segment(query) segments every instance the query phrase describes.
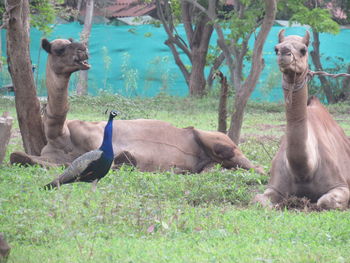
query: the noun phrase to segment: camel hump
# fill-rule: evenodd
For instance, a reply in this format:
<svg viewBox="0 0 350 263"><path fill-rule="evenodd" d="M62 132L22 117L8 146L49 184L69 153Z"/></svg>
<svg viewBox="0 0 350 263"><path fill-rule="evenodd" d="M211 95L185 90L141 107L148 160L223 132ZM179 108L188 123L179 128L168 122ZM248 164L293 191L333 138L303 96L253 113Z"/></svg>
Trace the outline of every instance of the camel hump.
<svg viewBox="0 0 350 263"><path fill-rule="evenodd" d="M313 95L314 96L310 96L307 102L307 105L310 106L318 104L322 104L321 103L317 97Z"/></svg>

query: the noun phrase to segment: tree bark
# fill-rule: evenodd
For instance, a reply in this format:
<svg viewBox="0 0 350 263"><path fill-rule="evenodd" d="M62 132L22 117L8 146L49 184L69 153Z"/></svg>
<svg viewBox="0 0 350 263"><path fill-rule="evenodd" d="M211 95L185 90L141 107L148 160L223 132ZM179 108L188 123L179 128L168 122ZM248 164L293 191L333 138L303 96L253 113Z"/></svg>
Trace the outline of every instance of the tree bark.
<svg viewBox="0 0 350 263"><path fill-rule="evenodd" d="M177 34L172 15L171 7L167 1L156 0L157 12L159 17L168 36L168 38L165 43L170 48L176 63L180 69L189 87L189 92L191 96L203 96L205 93L206 81L204 71L209 44L209 43L213 30L212 24L208 23L210 21L207 16L200 12L194 7L193 3L183 0L181 0L181 19L184 25L188 44ZM184 52L190 61L192 66L189 70L181 59L178 49ZM208 12L212 13L216 13L217 0L209 1Z"/></svg>
<svg viewBox="0 0 350 263"><path fill-rule="evenodd" d="M7 32L7 57L10 74L12 78L15 94L15 99L17 115L25 152L32 155L40 155L41 149L46 145L46 138L44 134L43 126L40 114L40 104L36 92L30 58L29 45L29 22L28 18L29 14L29 4L28 0L6 0L6 11L9 18Z"/></svg>
<svg viewBox="0 0 350 263"><path fill-rule="evenodd" d="M192 68L189 80L189 84L190 94L192 96L202 97L205 93L206 81L204 73L204 69L206 64L206 57L208 48L202 47L200 44L200 46L192 49L193 58L192 61Z"/></svg>
<svg viewBox="0 0 350 263"><path fill-rule="evenodd" d="M345 101L350 99L350 78L345 78L342 80L342 84L343 100ZM347 73L350 74L350 66L348 66Z"/></svg>
<svg viewBox="0 0 350 263"><path fill-rule="evenodd" d="M2 70L2 66L3 68L2 61L2 38L1 31L2 33L2 29L0 26L0 73Z"/></svg>
<svg viewBox="0 0 350 263"><path fill-rule="evenodd" d="M86 3L86 12L84 22L84 26L83 30L81 34L81 43L85 44L88 48L88 43L91 31L93 14L94 6L94 0L87 0ZM79 79L77 85L77 95L81 96L82 95L86 95L87 93L88 85L88 71L84 70L83 71L79 71Z"/></svg>
<svg viewBox="0 0 350 263"><path fill-rule="evenodd" d="M323 71L322 62L321 64L320 55L320 48L319 33L314 29L312 30L313 34L313 41L312 43L313 49L310 53L312 60L313 63L315 67L316 71ZM326 76L319 75L318 77L321 83L321 87L323 90L326 96L328 103L332 104L336 102L333 93L331 89L331 86L329 82L325 77Z"/></svg>
<svg viewBox="0 0 350 263"><path fill-rule="evenodd" d="M211 69L210 70L209 74L207 78L207 85L209 89L211 89L213 84L213 77L216 72L225 60L225 57L222 51L218 57L216 57L216 58Z"/></svg>
<svg viewBox="0 0 350 263"><path fill-rule="evenodd" d="M182 11L182 21L184 25L187 37L190 44L191 54L192 69L190 75L189 81L189 85L190 95L193 96L201 97L205 94L206 82L204 71L206 63L206 58L209 46L209 42L213 31L213 27L208 16L203 13L198 13L198 10L196 10L197 16L198 17L194 18L195 9L193 5L185 1L181 1ZM210 2L208 8L208 12L214 12L217 4L216 0ZM194 19L196 21L194 29L192 22Z"/></svg>
<svg viewBox="0 0 350 263"><path fill-rule="evenodd" d="M217 74L220 78L221 88L220 92L220 96L218 112L218 131L226 134L227 130L227 105L228 89L227 78L225 77L221 71L220 70Z"/></svg>
<svg viewBox="0 0 350 263"><path fill-rule="evenodd" d="M263 69L264 65L264 61L262 57L262 52L267 36L271 29L273 25L275 19L276 9L276 0L265 0L265 13L263 21L260 30L254 43L251 68L248 76L241 87L236 93L234 105L234 111L231 118L230 129L229 127L228 136L237 144L239 144L240 135L243 121L244 113L245 108L250 97L256 86L260 74ZM235 78L241 79L241 76L235 76ZM238 68L241 70L243 68Z"/></svg>
<svg viewBox="0 0 350 263"><path fill-rule="evenodd" d="M81 6L82 2L82 0L78 0L77 5L77 13L75 19L77 21L79 17L80 13Z"/></svg>
<svg viewBox="0 0 350 263"><path fill-rule="evenodd" d="M7 146L9 142L11 134L11 131L13 119L12 117L8 116L8 114L4 112L3 116L1 117L0 118L0 163L1 165L3 161L6 153Z"/></svg>

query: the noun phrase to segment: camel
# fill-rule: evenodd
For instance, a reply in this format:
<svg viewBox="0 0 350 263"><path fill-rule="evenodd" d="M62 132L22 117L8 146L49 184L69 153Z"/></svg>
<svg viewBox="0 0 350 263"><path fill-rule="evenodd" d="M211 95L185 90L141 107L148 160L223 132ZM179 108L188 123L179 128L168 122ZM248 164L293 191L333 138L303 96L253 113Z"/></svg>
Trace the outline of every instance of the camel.
<svg viewBox="0 0 350 263"><path fill-rule="evenodd" d="M253 201L267 207L272 207L290 196L307 197L321 209L347 209L349 201L350 172L350 142L342 129L316 97L308 97L307 83L310 73L308 66L308 48L310 36L308 31L304 37L294 35L284 36L284 30L280 30L278 37L279 42L275 47L279 67L282 74L282 86L284 93L286 117L286 134L282 139L280 147L272 162L271 175L268 185L263 194L256 195Z"/></svg>
<svg viewBox="0 0 350 263"><path fill-rule="evenodd" d="M178 128L164 121L147 119L137 119L135 120L114 120L113 133L114 169L123 164L128 164L136 167L141 171L173 171L177 173L198 173L217 163L228 169L233 168L256 169L257 172L263 173L263 168L253 165L244 155L234 142L225 133L204 131L192 127L184 128ZM48 95L48 103L43 118L44 128L48 143L43 149L40 156L34 156L21 152L15 152L11 154L10 159L11 163L18 163L28 165L37 164L43 166L68 165L75 159L84 153L98 148L102 141L106 121L96 122L88 122L77 120L66 120L68 109L68 84L70 76L73 72L80 70L88 70L91 66L87 63L88 55L86 47L79 43L64 39L57 39L50 42L46 39L42 39L42 48L48 53L46 80Z"/></svg>

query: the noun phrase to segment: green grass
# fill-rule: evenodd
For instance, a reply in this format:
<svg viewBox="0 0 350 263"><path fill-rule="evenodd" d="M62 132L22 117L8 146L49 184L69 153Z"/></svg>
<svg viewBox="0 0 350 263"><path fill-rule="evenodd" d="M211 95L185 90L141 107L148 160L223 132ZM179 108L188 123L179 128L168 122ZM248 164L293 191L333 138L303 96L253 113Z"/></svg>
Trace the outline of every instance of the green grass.
<svg viewBox="0 0 350 263"><path fill-rule="evenodd" d="M4 232L12 248L9 263L85 262L230 262L350 262L350 211L301 212L284 210L266 210L249 204L252 197L263 190L268 178L252 171L236 170L224 170L217 166L212 171L200 174L142 173L125 165L118 171L112 171L99 183L94 193L90 184L80 183L65 185L56 191L44 191L39 188L51 180L64 168L45 169L38 167L9 166L9 152L22 149L19 135L11 139L4 165L0 166L0 232ZM105 110L114 108L122 112L123 118L154 118L168 121L179 127L194 126L208 130L217 129L217 101L211 97L198 100L160 96L156 98L128 100L124 98L103 94L99 97L70 98L71 108L68 119L101 120L106 119ZM284 116L283 105L249 103L243 127L241 148L250 160L269 169L271 160L278 148L279 139L283 132ZM340 104L328 108L350 136L350 104ZM1 110L7 110L15 117L14 102L0 97ZM15 122L13 132L18 134L18 123Z"/></svg>

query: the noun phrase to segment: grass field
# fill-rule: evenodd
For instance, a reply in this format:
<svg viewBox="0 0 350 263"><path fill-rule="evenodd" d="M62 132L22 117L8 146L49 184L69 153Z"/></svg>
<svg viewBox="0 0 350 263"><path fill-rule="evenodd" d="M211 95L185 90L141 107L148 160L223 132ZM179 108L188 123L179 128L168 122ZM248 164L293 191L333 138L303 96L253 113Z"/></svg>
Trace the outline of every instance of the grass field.
<svg viewBox="0 0 350 263"><path fill-rule="evenodd" d="M12 248L8 262L22 263L131 262L305 262L350 262L350 211L325 211L319 212L290 209L266 210L250 204L251 197L263 190L269 175L263 176L252 171L236 170L224 170L218 167L209 172L200 174L142 173L125 165L120 171L112 171L99 183L96 191L92 191L90 184L78 183L64 186L57 191L44 191L39 189L61 172L64 168L45 169L38 167L9 166L9 154L13 151L22 149L17 122L14 123L13 133L4 163L0 168L0 232L4 233ZM116 109L122 112L122 118L153 118L168 121L179 127L193 126L207 130L215 130L217 126L217 100L212 98L197 99L179 99L163 96L151 99L133 100L104 94L99 97L70 98L71 107L68 118L93 121L106 119L105 109ZM271 161L278 147L280 138L284 131L284 105L252 103L247 106L240 147L249 159L269 170ZM339 104L328 108L350 137L350 104ZM13 101L0 97L1 111L8 111L15 117L15 109Z"/></svg>

